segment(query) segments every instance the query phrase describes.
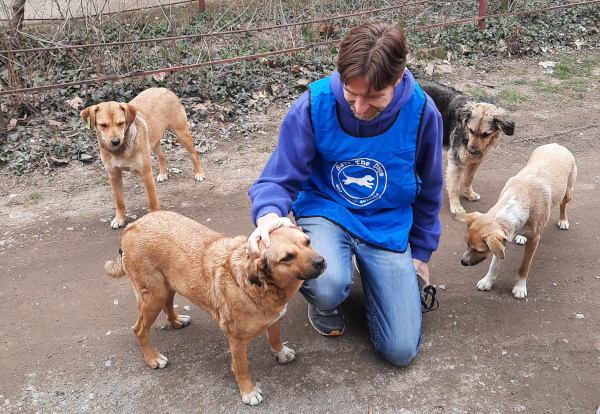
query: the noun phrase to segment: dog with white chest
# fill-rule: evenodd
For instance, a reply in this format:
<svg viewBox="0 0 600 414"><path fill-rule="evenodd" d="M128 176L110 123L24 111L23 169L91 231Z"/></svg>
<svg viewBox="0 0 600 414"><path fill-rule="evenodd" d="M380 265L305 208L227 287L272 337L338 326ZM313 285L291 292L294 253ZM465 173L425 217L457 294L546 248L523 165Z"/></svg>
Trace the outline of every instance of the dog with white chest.
<svg viewBox="0 0 600 414"><path fill-rule="evenodd" d="M573 196L573 186L577 173L577 168L574 157L570 151L564 147L555 143L542 146L534 150L526 166L515 176L509 179L501 193L498 202L486 213L455 213L453 219L464 222L468 225L466 240L468 247L463 256L461 262L464 266L476 265L492 254L492 261L486 276L477 283L478 290L490 290L499 274L499 260L505 258L505 245L521 236L525 241L525 251L512 292L516 298L521 299L527 296L526 283L533 257L539 244L540 236L549 220L551 210L555 205L560 204L558 227L564 230L570 228L566 209Z"/></svg>

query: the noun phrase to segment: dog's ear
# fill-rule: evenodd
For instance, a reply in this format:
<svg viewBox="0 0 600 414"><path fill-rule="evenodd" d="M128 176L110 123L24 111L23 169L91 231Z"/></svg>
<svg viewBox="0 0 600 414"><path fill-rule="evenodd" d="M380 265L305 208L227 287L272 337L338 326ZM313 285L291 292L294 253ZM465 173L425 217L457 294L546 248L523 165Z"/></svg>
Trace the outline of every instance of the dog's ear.
<svg viewBox="0 0 600 414"><path fill-rule="evenodd" d="M123 110L125 111L126 119L126 124L128 128L134 121L136 117L137 113L137 109L132 105L125 103L121 103L120 105Z"/></svg>
<svg viewBox="0 0 600 414"><path fill-rule="evenodd" d="M500 259L504 259L505 255L505 245L507 241L506 237L502 232L498 231L494 231L486 237L484 239L486 243L492 252L496 257Z"/></svg>
<svg viewBox="0 0 600 414"><path fill-rule="evenodd" d="M458 109L457 112L458 121L459 121L464 124L468 121L472 113L472 106L468 103Z"/></svg>
<svg viewBox="0 0 600 414"><path fill-rule="evenodd" d="M494 119L497 124L504 134L508 136L512 136L514 133L514 128L515 124L514 122L509 120L508 118L508 114L506 112L502 111L502 113L498 115L494 116Z"/></svg>
<svg viewBox="0 0 600 414"><path fill-rule="evenodd" d="M255 260L255 264L256 266L250 274L248 279L251 284L255 284L260 287L262 287L262 284L265 278L270 276L270 267L268 261L263 254L260 258Z"/></svg>
<svg viewBox="0 0 600 414"><path fill-rule="evenodd" d="M95 119L96 113L98 109L98 105L94 105L87 108L86 108L80 112L80 115L84 122L84 123L90 127L90 129L95 129L96 123L95 124ZM88 118L89 120L89 124L88 123Z"/></svg>
<svg viewBox="0 0 600 414"><path fill-rule="evenodd" d="M456 221L460 221L465 223L470 227L471 225L474 221L481 213L477 212L470 213L462 212L456 212L458 213L453 213L452 218Z"/></svg>

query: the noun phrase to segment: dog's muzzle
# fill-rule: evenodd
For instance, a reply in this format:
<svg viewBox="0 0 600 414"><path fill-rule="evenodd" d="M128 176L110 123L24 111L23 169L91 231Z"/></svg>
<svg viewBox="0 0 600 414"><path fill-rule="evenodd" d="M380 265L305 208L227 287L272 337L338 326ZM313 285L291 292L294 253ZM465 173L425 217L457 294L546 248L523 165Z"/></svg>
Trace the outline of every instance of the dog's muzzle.
<svg viewBox="0 0 600 414"><path fill-rule="evenodd" d="M479 150L468 149L468 152L473 155L477 155L481 153L480 152Z"/></svg>
<svg viewBox="0 0 600 414"><path fill-rule="evenodd" d="M120 145L121 141L121 139L119 138L113 138L111 141L112 146L116 146Z"/></svg>
<svg viewBox="0 0 600 414"><path fill-rule="evenodd" d="M300 274L296 276L298 279L303 280L313 279L319 277L323 273L327 266L325 259L321 256L315 256L311 261L312 271L308 273L304 274Z"/></svg>
<svg viewBox="0 0 600 414"><path fill-rule="evenodd" d="M469 263L467 262L463 259L461 259L461 264L464 266L469 266Z"/></svg>

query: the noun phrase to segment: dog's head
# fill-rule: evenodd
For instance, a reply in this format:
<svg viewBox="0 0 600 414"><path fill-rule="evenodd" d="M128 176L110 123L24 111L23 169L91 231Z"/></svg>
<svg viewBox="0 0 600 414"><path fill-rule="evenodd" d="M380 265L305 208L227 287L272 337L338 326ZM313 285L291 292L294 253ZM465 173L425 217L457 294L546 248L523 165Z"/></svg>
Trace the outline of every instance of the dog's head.
<svg viewBox="0 0 600 414"><path fill-rule="evenodd" d="M468 102L458 110L458 117L461 124L467 140L467 149L470 154L475 155L482 154L487 146L496 142L502 132L507 135L511 136L514 132L514 122L509 119L509 114L505 111L490 103L478 102Z"/></svg>
<svg viewBox="0 0 600 414"><path fill-rule="evenodd" d="M83 110L80 114L85 123L92 129L96 131L101 148L113 152L117 152L121 150L123 144L125 133L131 124L134 122L137 112L135 107L127 103L109 102L91 106Z"/></svg>
<svg viewBox="0 0 600 414"><path fill-rule="evenodd" d="M465 222L468 227L465 239L468 247L461 260L462 266L473 266L485 260L491 253L500 259L504 259L505 246L507 242L507 238L505 234L498 225L486 219L484 215L475 211L474 213L456 213L452 216L454 220Z"/></svg>
<svg viewBox="0 0 600 414"><path fill-rule="evenodd" d="M293 290L293 294L299 288L304 280L316 278L322 274L326 267L326 262L324 258L315 252L310 242L310 238L299 227L295 228L280 228L269 234L271 243L267 250L261 242L260 246L261 252L260 258L255 260L256 266L256 273L250 275L249 281L259 286L266 284L272 284L283 290Z"/></svg>

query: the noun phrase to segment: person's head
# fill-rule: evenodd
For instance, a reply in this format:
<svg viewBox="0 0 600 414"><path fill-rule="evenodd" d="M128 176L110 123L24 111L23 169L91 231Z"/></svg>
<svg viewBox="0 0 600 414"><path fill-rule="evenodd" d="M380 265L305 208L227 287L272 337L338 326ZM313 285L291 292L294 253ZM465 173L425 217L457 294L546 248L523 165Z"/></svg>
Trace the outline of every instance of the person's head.
<svg viewBox="0 0 600 414"><path fill-rule="evenodd" d="M391 25L384 22L367 22L350 30L341 42L337 62L337 69L340 74L340 79L344 86L344 96L358 119L365 120L372 120L384 110L391 101L395 86L401 81L406 65L406 56L408 52L403 29L399 24Z"/></svg>

